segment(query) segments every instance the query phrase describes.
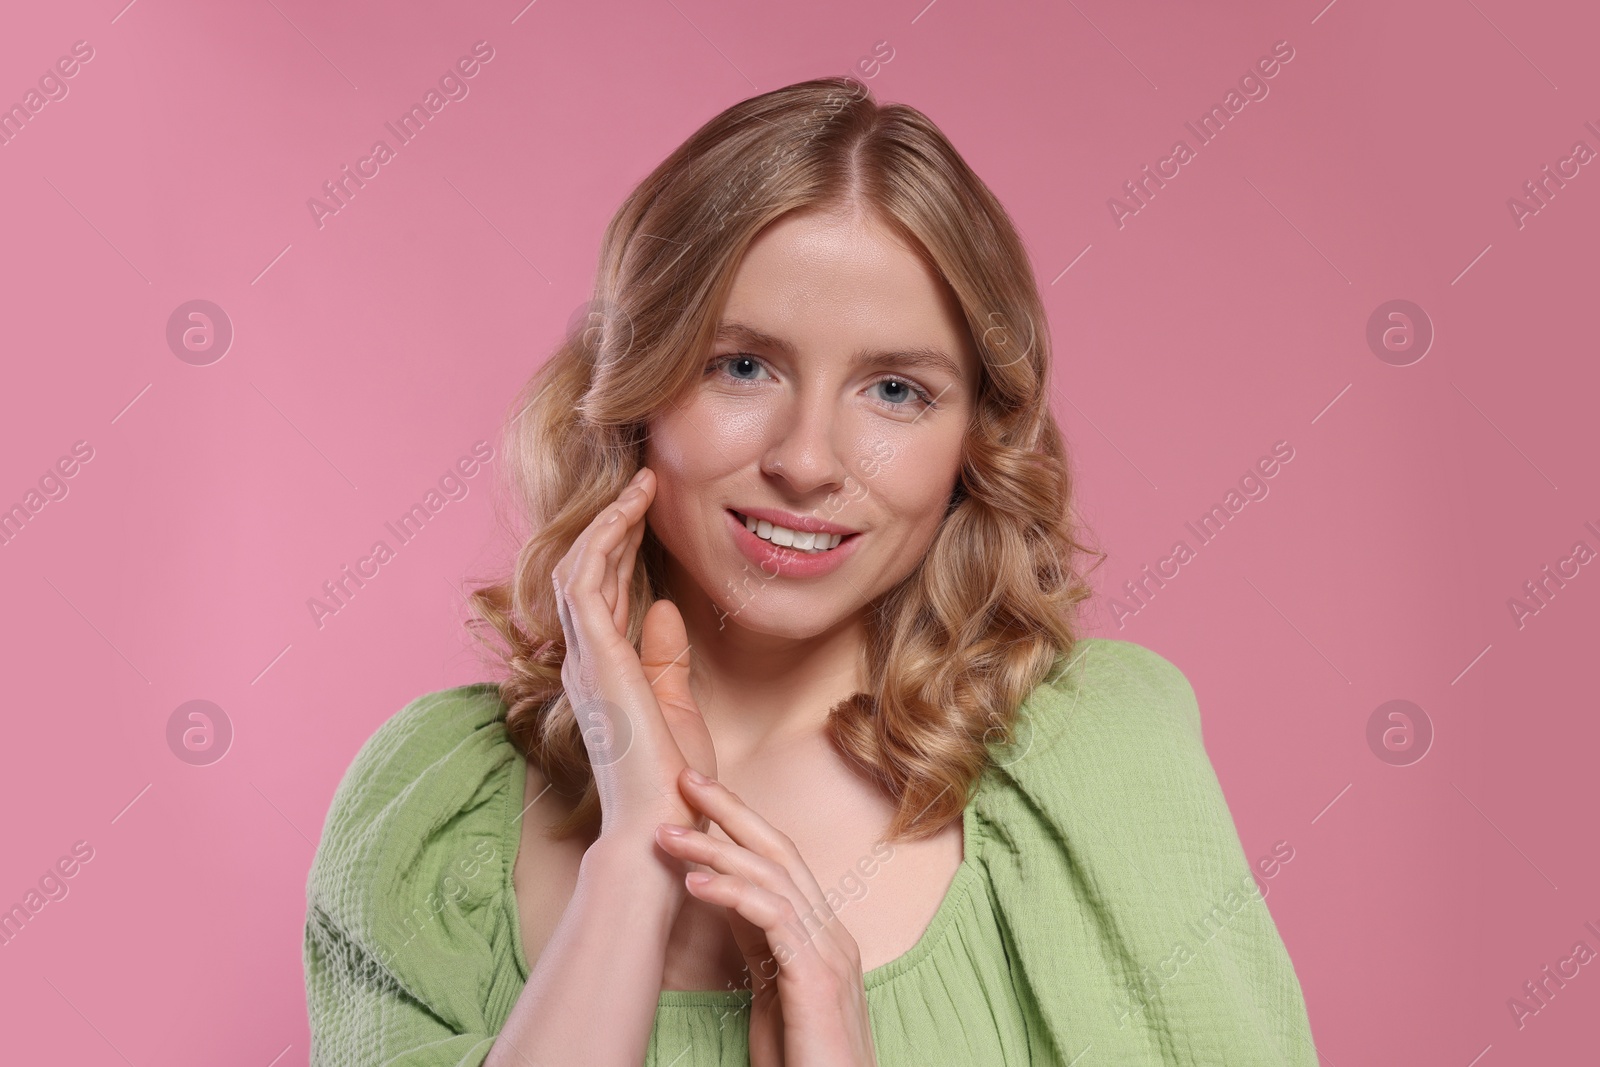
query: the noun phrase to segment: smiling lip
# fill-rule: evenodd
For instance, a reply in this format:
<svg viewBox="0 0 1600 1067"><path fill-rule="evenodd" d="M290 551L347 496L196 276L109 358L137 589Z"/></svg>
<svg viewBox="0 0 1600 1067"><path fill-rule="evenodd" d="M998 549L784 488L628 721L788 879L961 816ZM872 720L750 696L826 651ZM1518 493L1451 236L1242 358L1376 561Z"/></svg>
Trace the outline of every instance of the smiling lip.
<svg viewBox="0 0 1600 1067"><path fill-rule="evenodd" d="M801 532L807 532L849 535L860 532L850 528L821 520L811 516L800 516L777 509L763 508L730 509L738 515L750 517Z"/></svg>
<svg viewBox="0 0 1600 1067"><path fill-rule="evenodd" d="M839 568L853 552L861 537L849 532L835 548L820 552L804 552L770 542L750 531L738 514L729 509L724 511L731 535L742 554L768 578L786 577L791 578L821 577Z"/></svg>

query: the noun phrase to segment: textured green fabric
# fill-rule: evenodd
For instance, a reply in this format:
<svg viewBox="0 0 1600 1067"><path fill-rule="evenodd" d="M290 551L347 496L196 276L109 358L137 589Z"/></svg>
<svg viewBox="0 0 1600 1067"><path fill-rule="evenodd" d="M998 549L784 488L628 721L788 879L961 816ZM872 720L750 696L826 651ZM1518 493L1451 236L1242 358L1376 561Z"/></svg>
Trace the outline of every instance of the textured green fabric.
<svg viewBox="0 0 1600 1067"><path fill-rule="evenodd" d="M966 855L931 924L909 953L864 975L878 1059L882 1067L929 1064L1235 1067L1315 1067L1317 1062L1301 988L1250 869L1204 746L1196 697L1182 673L1163 657L1131 642L1087 638L1023 704L1016 743L991 749L993 758L963 814ZM506 738L503 705L487 683L426 694L397 713L361 748L334 797L310 874L304 956L313 1065L480 1065L527 979L511 876L523 802L525 763ZM706 1067L747 1064L748 990L663 992L645 1067Z"/></svg>

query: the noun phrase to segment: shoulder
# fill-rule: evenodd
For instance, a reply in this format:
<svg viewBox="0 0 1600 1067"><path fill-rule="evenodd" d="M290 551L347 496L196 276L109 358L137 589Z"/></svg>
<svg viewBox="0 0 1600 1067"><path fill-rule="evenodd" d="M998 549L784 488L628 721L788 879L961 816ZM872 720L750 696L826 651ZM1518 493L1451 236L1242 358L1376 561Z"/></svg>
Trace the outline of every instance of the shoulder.
<svg viewBox="0 0 1600 1067"><path fill-rule="evenodd" d="M311 908L372 950L380 949L396 916L410 914L418 901L444 891L465 908L473 899L492 900L507 857L507 832L521 800L521 759L504 731L505 708L493 683L475 683L421 695L391 716L360 747L335 792L306 885ZM467 879L459 897L445 878Z"/></svg>
<svg viewBox="0 0 1600 1067"><path fill-rule="evenodd" d="M991 751L1005 790L1026 796L1030 807L1052 825L1088 815L1095 825L1145 835L1148 841L1166 837L1180 824L1206 819L1223 838L1233 830L1202 736L1199 708L1193 688L1181 670L1164 656L1133 642L1089 637L1078 642L1018 708L1013 744Z"/></svg>
<svg viewBox="0 0 1600 1067"><path fill-rule="evenodd" d="M446 762L461 765L490 754L497 742L505 740L503 729L505 710L493 683L475 683L424 694L411 701L383 722L359 749L343 777L335 795L334 809L361 807L373 802L386 804L432 766Z"/></svg>
<svg viewBox="0 0 1600 1067"><path fill-rule="evenodd" d="M1087 637L1079 641L1027 698L1018 713L1026 726L1019 742L1050 751L1063 747L1091 745L1103 756L1135 753L1151 745L1168 746L1201 742L1201 725L1198 704L1192 685L1177 666L1157 652L1130 641Z"/></svg>
<svg viewBox="0 0 1600 1067"><path fill-rule="evenodd" d="M1162 901L1156 909L1194 900L1196 894L1246 869L1232 816L1203 742L1195 693L1180 669L1158 653L1131 642L1085 638L1019 708L1014 755L1004 750L994 759L1000 782L990 803L991 818L1034 851L1070 854L1070 866L1095 885L1103 900L1151 906L1152 893Z"/></svg>

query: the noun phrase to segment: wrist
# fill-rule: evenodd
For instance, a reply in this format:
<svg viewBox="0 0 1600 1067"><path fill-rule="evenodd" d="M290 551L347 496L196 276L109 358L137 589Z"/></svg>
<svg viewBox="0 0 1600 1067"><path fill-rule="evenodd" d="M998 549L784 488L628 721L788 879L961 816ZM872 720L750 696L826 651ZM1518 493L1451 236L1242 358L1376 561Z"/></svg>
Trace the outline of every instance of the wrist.
<svg viewBox="0 0 1600 1067"><path fill-rule="evenodd" d="M603 833L586 850L579 866L579 886L592 888L603 894L614 893L626 897L628 908L647 906L653 901L660 906L660 915L670 922L677 914L688 894L677 860L667 855L655 844L652 828L627 835L619 832Z"/></svg>

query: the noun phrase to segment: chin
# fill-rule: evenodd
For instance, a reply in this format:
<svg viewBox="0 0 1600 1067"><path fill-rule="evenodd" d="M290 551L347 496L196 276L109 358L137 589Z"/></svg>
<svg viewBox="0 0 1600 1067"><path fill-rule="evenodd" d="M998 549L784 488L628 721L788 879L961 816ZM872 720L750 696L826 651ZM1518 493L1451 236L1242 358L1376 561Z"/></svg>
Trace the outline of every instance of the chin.
<svg viewBox="0 0 1600 1067"><path fill-rule="evenodd" d="M739 630L750 633L796 641L810 640L826 632L839 624L843 619L832 614L822 614L812 610L786 610L774 600L764 604L758 596L741 602L735 598L726 605L714 600L713 618L722 631Z"/></svg>
<svg viewBox="0 0 1600 1067"><path fill-rule="evenodd" d="M848 583L839 583L839 588L826 590L815 587L805 590L779 588L775 585L746 587L736 592L734 586L724 583L716 596L712 597L712 624L723 634L734 631L798 642L808 641L852 625L863 617L868 605L861 602L861 594Z"/></svg>

